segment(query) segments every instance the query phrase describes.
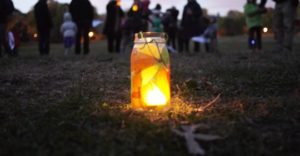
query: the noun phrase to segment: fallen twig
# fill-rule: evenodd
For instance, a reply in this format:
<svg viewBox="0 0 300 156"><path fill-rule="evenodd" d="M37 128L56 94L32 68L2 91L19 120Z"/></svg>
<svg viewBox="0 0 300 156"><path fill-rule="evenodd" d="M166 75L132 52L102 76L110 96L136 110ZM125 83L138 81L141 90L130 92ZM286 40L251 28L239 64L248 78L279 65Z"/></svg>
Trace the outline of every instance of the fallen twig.
<svg viewBox="0 0 300 156"><path fill-rule="evenodd" d="M221 94L219 94L216 98L201 108L203 108L203 110L204 110L211 106L220 98Z"/></svg>
<svg viewBox="0 0 300 156"><path fill-rule="evenodd" d="M197 110L195 111L202 112L213 105L215 102L216 104L216 101L220 98L221 94L218 95L218 96L207 104L201 107L196 109Z"/></svg>

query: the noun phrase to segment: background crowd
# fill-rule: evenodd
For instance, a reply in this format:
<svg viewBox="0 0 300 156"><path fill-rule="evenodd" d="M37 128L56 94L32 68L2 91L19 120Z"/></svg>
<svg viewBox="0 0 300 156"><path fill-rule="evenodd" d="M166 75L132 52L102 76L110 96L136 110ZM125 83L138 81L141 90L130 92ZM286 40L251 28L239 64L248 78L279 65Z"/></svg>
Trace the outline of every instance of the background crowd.
<svg viewBox="0 0 300 156"><path fill-rule="evenodd" d="M168 8L164 14L161 10L160 4L157 4L155 8L151 9L149 8L150 0L135 0L130 10L126 13L122 10L117 0L111 0L107 6L107 16L105 25L103 33L107 35L108 41L108 52L116 52L118 53L122 51L124 52L130 43L128 41L133 41L133 34L141 31L160 32L165 32L168 36L168 43L169 51L176 52L178 46L178 52L189 52L189 43L192 37L199 36L204 33L210 24L215 24L217 19L216 17L204 17L202 8L196 0L188 0L187 4L184 7L182 19L179 23L179 11L174 7ZM209 32L207 30L207 37L216 38L216 27L211 27ZM195 41L194 52L199 52L200 48L200 44ZM207 45L207 49L209 52L209 45ZM121 45L122 36L124 39Z"/></svg>
<svg viewBox="0 0 300 156"><path fill-rule="evenodd" d="M191 40L194 41L193 52L200 52L200 43L204 43L207 52L217 52L217 36L218 29L217 24L218 20L218 16L205 16L199 3L195 0L187 0L187 4L183 7L182 17L178 17L180 12L174 7L169 8L164 12L162 12L160 3L153 8L149 8L150 4L150 0L134 0L130 9L126 12L122 10L120 0L110 0L106 7L107 11L106 18L102 34L106 35L108 52L113 53L118 53L127 51L131 49L134 33L150 31L153 32L165 32L168 36L167 46L170 52L189 53L192 51L189 49ZM64 38L65 54L66 56L75 43L75 54L80 54L82 50L84 54L88 54L90 50L89 45L89 35L94 17L94 10L89 0L72 0L69 5L65 10L64 17L64 21L61 21L61 32ZM288 52L292 51L293 39L295 33L294 28L299 0L272 0L276 3L273 18L273 26L275 39L277 44L273 47L275 52ZM244 10L249 38L249 49L256 52L262 51L262 15L267 12L265 5L268 0L245 0ZM50 37L51 31L54 27L51 14L46 0L39 0L34 7L34 14L38 35L38 43L39 51L41 55L48 55L50 51ZM0 0L0 56L2 56L2 46L7 55L18 55L14 47L17 43L10 44L12 38L16 36L9 33L7 29L7 22L14 10L14 6L11 0ZM199 41L194 37L203 37L205 41ZM80 41L83 40L83 49Z"/></svg>

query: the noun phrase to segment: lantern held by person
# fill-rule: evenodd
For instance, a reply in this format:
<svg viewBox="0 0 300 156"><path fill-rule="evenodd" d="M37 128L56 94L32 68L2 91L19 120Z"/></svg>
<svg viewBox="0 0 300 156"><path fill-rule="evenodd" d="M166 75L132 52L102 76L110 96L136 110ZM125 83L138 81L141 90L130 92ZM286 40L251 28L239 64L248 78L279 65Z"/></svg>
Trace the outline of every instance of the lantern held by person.
<svg viewBox="0 0 300 156"><path fill-rule="evenodd" d="M170 63L169 54L165 44L166 40L166 34L160 33L144 32L146 33L139 33L135 34L135 43L131 55L131 103L132 107L136 109L157 108L168 108L170 105Z"/></svg>

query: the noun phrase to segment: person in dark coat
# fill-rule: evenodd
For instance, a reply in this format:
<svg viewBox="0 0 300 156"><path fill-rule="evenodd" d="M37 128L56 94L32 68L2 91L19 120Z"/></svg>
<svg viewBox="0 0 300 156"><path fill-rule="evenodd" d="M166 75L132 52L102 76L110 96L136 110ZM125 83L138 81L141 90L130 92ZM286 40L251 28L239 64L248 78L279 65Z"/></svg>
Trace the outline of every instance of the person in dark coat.
<svg viewBox="0 0 300 156"><path fill-rule="evenodd" d="M293 44L295 33L295 21L297 16L297 12L299 4L299 0L273 0L275 3L275 7L273 17L273 27L276 44L275 48L272 52L278 52L289 53L293 51Z"/></svg>
<svg viewBox="0 0 300 156"><path fill-rule="evenodd" d="M53 24L50 12L48 8L47 1L48 0L39 0L34 7L34 11L36 22L37 30L38 32L39 48L40 55L47 55L49 54L50 46L50 32L52 28Z"/></svg>
<svg viewBox="0 0 300 156"><path fill-rule="evenodd" d="M152 13L150 9L149 10L150 0L143 0L141 3L142 9L141 7L142 19L142 31L145 32L149 31L149 27L148 23L151 22L150 17L150 16Z"/></svg>
<svg viewBox="0 0 300 156"><path fill-rule="evenodd" d="M134 40L134 34L139 32L143 30L143 19L142 8L142 4L140 0L134 0L133 4L128 12L126 17L122 26L123 41L122 42L122 50L121 50L123 53L126 52L126 51L128 47L132 47L133 45L132 41Z"/></svg>
<svg viewBox="0 0 300 156"><path fill-rule="evenodd" d="M2 57L2 46L3 46L7 54L8 52L9 56L11 54L7 44L6 41L7 40L6 26L8 18L9 15L13 13L14 9L14 6L12 1L10 0L0 0L0 57Z"/></svg>
<svg viewBox="0 0 300 156"><path fill-rule="evenodd" d="M121 26L122 18L124 17L124 13L120 6L119 1L115 0L111 0L108 4L106 10L107 8L107 14L106 21L103 32L107 37L108 41L108 52L113 53L111 52L115 52L119 53L120 51L120 46L122 37L122 33ZM114 46L115 44L115 48Z"/></svg>
<svg viewBox="0 0 300 156"><path fill-rule="evenodd" d="M187 4L184 8L181 24L182 32L181 33L183 41L180 41L180 45L181 44L183 43L185 46L185 50L189 52L189 48L188 47L190 39L194 36L201 35L201 32L202 34L203 30L201 30L201 23L202 13L202 9L196 0L188 0L188 2ZM200 47L199 43L195 43L194 51L197 52L198 52ZM180 51L184 50L181 47Z"/></svg>
<svg viewBox="0 0 300 156"><path fill-rule="evenodd" d="M260 9L261 8L264 8L266 4L267 0L261 0L259 4Z"/></svg>
<svg viewBox="0 0 300 156"><path fill-rule="evenodd" d="M134 2L127 14L127 18L134 22L133 24L132 22L131 28L134 33L137 33L143 30L144 29L143 26L144 26L143 15L142 4L140 0L134 0Z"/></svg>
<svg viewBox="0 0 300 156"><path fill-rule="evenodd" d="M178 27L177 25L179 12L175 7L171 7L173 8L168 9L166 13L163 18L164 31L167 33L168 37L168 46L172 46L171 47L176 49L177 46L176 45L177 31Z"/></svg>
<svg viewBox="0 0 300 156"><path fill-rule="evenodd" d="M89 0L72 0L70 4L69 9L74 21L76 24L78 28L78 31L76 35L76 41L75 52L76 54L80 54L81 52L81 38L83 35L83 46L84 54L88 54L90 50L89 47L89 37L88 35L90 31L92 24L94 14L94 10Z"/></svg>

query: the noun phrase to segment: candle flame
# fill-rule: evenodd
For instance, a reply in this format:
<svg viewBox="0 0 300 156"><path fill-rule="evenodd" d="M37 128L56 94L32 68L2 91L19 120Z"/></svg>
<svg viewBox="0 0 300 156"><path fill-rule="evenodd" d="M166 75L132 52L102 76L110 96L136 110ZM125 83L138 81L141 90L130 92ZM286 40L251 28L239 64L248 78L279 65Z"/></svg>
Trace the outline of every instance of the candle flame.
<svg viewBox="0 0 300 156"><path fill-rule="evenodd" d="M149 90L145 93L146 95L145 99L145 103L149 106L161 106L166 104L167 103L167 99L166 98L164 95L157 86L153 84L153 88L150 90Z"/></svg>

